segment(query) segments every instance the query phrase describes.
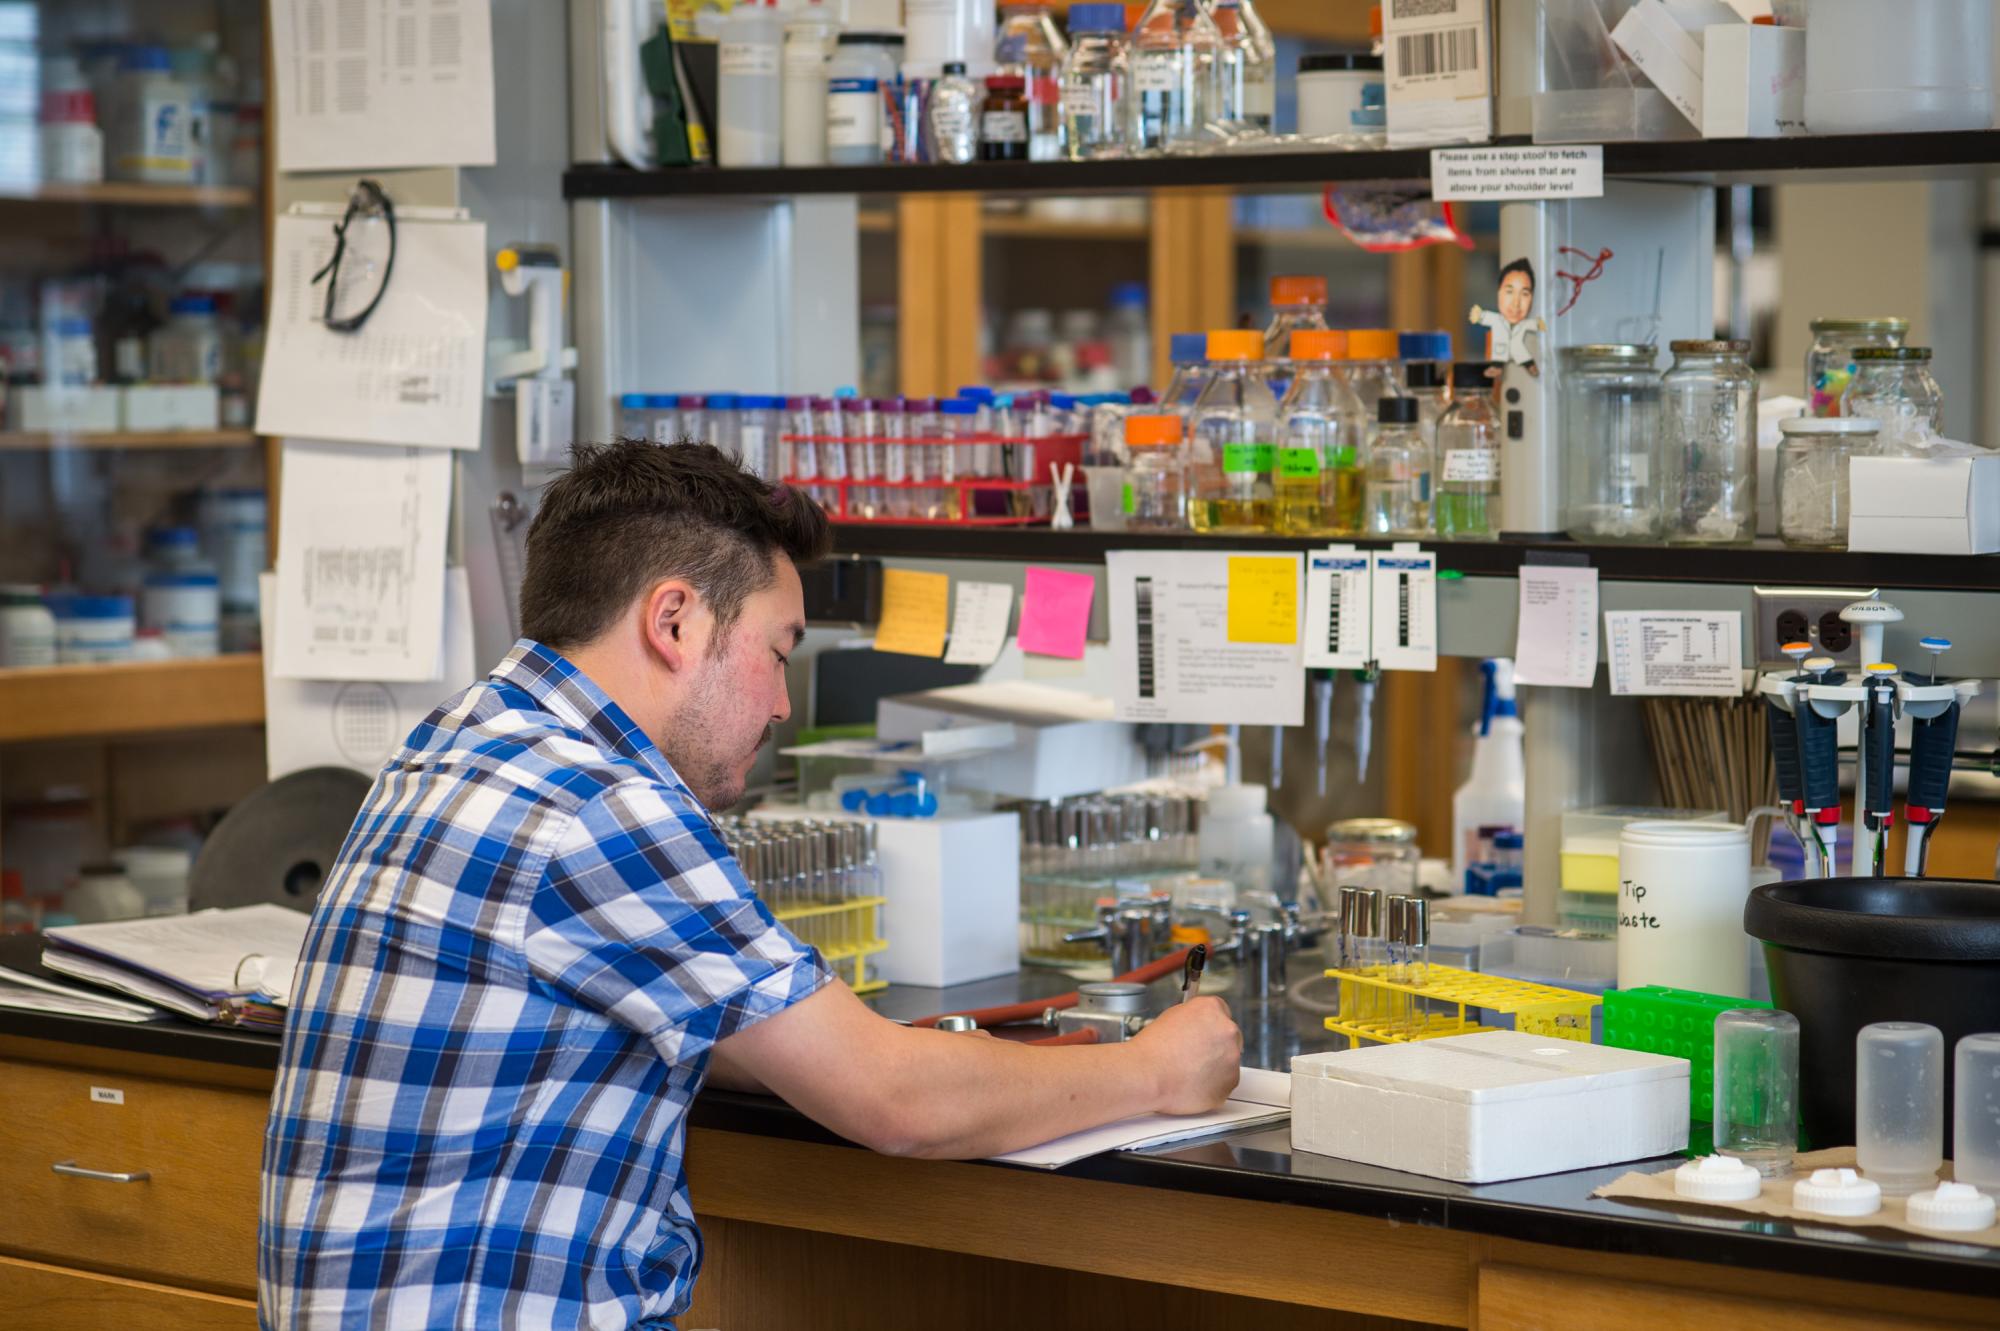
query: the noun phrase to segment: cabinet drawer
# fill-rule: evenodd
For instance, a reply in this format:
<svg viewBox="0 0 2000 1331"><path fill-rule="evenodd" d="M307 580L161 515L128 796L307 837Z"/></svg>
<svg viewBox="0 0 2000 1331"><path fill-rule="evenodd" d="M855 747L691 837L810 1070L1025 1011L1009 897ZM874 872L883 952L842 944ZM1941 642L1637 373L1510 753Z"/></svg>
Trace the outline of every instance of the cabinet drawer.
<svg viewBox="0 0 2000 1331"><path fill-rule="evenodd" d="M9 1331L96 1331L109 1327L144 1328L148 1331L257 1331L256 1305L251 1300L177 1290L153 1284L37 1263L0 1258L0 1309L5 1309Z"/></svg>
<svg viewBox="0 0 2000 1331"><path fill-rule="evenodd" d="M114 1073L0 1059L0 1233L0 1250L72 1265L233 1292L255 1289L259 1166L269 1098L262 1094ZM132 1181L58 1174L52 1167L60 1163L106 1175L146 1175Z"/></svg>

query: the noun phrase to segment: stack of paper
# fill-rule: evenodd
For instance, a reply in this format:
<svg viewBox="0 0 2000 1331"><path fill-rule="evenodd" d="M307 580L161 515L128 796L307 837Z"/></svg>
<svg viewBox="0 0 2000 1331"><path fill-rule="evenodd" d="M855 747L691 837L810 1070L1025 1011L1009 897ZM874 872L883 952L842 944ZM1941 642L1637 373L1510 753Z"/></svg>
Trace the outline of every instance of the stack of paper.
<svg viewBox="0 0 2000 1331"><path fill-rule="evenodd" d="M144 1022L164 1016L155 1008L55 983L37 976L0 967L0 1009L7 1009L128 1022Z"/></svg>
<svg viewBox="0 0 2000 1331"><path fill-rule="evenodd" d="M1238 1087L1220 1109L1207 1114L1181 1116L1158 1114L1144 1115L1062 1137L1034 1147L994 1157L997 1161L1047 1169L1057 1169L1090 1156L1113 1150L1136 1150L1172 1144L1227 1131L1265 1125L1285 1119L1290 1112L1290 1074L1242 1067Z"/></svg>
<svg viewBox="0 0 2000 1331"><path fill-rule="evenodd" d="M282 1028L290 987L308 922L307 915L273 904L221 910L213 909L186 915L48 929L42 965L53 971L114 989L194 1020L275 1031Z"/></svg>

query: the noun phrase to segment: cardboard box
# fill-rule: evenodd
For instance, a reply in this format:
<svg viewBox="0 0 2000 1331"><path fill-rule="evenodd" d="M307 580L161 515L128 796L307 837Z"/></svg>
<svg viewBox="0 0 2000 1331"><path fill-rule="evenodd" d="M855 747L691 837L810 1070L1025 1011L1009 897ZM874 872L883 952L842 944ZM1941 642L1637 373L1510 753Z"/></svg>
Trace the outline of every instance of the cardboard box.
<svg viewBox="0 0 2000 1331"><path fill-rule="evenodd" d="M1705 30L1701 129L1707 138L1761 138L1804 134L1805 30L1800 28L1736 23L1711 26Z"/></svg>
<svg viewBox="0 0 2000 1331"><path fill-rule="evenodd" d="M120 429L120 390L114 387L44 386L21 386L9 390L7 394L9 429L26 432L109 433Z"/></svg>
<svg viewBox="0 0 2000 1331"><path fill-rule="evenodd" d="M219 388L213 384L139 385L121 389L123 429L135 432L212 431L220 427Z"/></svg>
<svg viewBox="0 0 2000 1331"><path fill-rule="evenodd" d="M1856 457L1849 464L1850 513L1848 543L1852 551L1966 555L2000 552L2000 452L1975 457L1943 458Z"/></svg>
<svg viewBox="0 0 2000 1331"><path fill-rule="evenodd" d="M1292 1060L1292 1146L1303 1150L1465 1184L1537 1176L1666 1155L1687 1146L1691 1067L1682 1059L1507 1031L1491 1032L1297 1057Z"/></svg>
<svg viewBox="0 0 2000 1331"><path fill-rule="evenodd" d="M1004 682L958 686L884 698L877 707L877 736L882 740L916 741L940 731L979 727L996 736L1002 723L1013 726L1013 743L987 756L963 758L949 768L953 788L982 791L1010 798L1044 800L1091 793L1136 782L1146 776L1145 759L1132 724L1113 721L1111 699L1027 682Z"/></svg>

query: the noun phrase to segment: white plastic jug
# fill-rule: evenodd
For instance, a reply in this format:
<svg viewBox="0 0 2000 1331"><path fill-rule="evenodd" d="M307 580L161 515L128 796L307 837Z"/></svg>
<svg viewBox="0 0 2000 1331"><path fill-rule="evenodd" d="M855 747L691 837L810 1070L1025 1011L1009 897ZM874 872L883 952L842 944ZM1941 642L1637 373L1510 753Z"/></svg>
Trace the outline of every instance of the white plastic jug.
<svg viewBox="0 0 2000 1331"><path fill-rule="evenodd" d="M1620 833L1617 947L1618 984L1621 989L1655 985L1747 998L1746 947L1742 919L1751 884L1749 826L1733 824L1661 820L1627 823Z"/></svg>
<svg viewBox="0 0 2000 1331"><path fill-rule="evenodd" d="M1915 132L1984 129L1993 126L1994 100L1992 84L1993 0L1813 0L1807 9L1805 117L1811 134Z"/></svg>

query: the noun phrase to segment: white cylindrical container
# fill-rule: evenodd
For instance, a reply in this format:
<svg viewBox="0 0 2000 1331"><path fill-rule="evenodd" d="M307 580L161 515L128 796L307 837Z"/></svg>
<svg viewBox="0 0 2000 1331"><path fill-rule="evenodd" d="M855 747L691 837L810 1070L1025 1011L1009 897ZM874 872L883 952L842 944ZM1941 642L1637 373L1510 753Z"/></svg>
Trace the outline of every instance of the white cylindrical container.
<svg viewBox="0 0 2000 1331"><path fill-rule="evenodd" d="M158 571L147 576L142 594L141 623L162 633L172 656L182 658L215 656L220 650L220 595L217 574L203 570Z"/></svg>
<svg viewBox="0 0 2000 1331"><path fill-rule="evenodd" d="M1299 58L1296 84L1298 131L1303 136L1315 137L1369 132L1373 125L1358 124L1356 117L1367 104L1366 91L1372 84L1376 90L1375 105L1379 107L1384 80L1383 58L1362 51L1307 55Z"/></svg>
<svg viewBox="0 0 2000 1331"><path fill-rule="evenodd" d="M48 667L57 664L57 629L55 616L43 601L38 588L30 585L0 585L0 668Z"/></svg>
<svg viewBox="0 0 2000 1331"><path fill-rule="evenodd" d="M136 625L132 599L128 596L78 596L59 597L56 603L58 660L60 664L88 664L123 662L131 659Z"/></svg>
<svg viewBox="0 0 2000 1331"><path fill-rule="evenodd" d="M1806 123L1812 134L1883 133L1987 129L1993 125L1992 0L1902 0L1890 5L1877 0L1812 0L1806 27Z"/></svg>
<svg viewBox="0 0 2000 1331"><path fill-rule="evenodd" d="M188 293L170 300L168 323L150 336L148 354L150 379L164 383L199 384L215 383L221 375L222 335L214 296Z"/></svg>
<svg viewBox="0 0 2000 1331"><path fill-rule="evenodd" d="M781 157L785 166L814 166L826 163L826 100L827 64L833 52L838 25L821 0L811 0L785 23L782 64L783 76Z"/></svg>
<svg viewBox="0 0 2000 1331"><path fill-rule="evenodd" d="M188 909L188 883L192 857L185 848L143 846L122 848L115 854L130 884L145 900L145 915L184 915Z"/></svg>
<svg viewBox="0 0 2000 1331"><path fill-rule="evenodd" d="M40 116L41 180L50 184L94 184L103 180L104 140L98 125L95 96L73 57L55 57L45 64Z"/></svg>
<svg viewBox="0 0 2000 1331"><path fill-rule="evenodd" d="M1736 825L1666 821L1641 821L1627 824L1620 833L1617 950L1619 988L1656 985L1745 998L1748 979L1742 917L1750 886L1750 846L1748 828Z"/></svg>
<svg viewBox="0 0 2000 1331"><path fill-rule="evenodd" d="M906 37L905 60L924 77L937 77L946 62L963 62L974 77L983 77L992 67L997 26L995 0L904 0L904 18Z"/></svg>
<svg viewBox="0 0 2000 1331"><path fill-rule="evenodd" d="M834 56L826 67L826 162L835 165L868 165L883 161L884 90L895 84L900 67L892 49L901 39L892 34L849 32L840 34Z"/></svg>
<svg viewBox="0 0 2000 1331"><path fill-rule="evenodd" d="M192 90L172 75L169 54L163 46L126 46L103 120L106 141L107 173L112 179L157 184L191 184L196 182L199 160L195 121L197 108Z"/></svg>
<svg viewBox="0 0 2000 1331"><path fill-rule="evenodd" d="M1218 787L1208 793L1198 833L1199 871L1206 876L1227 879L1235 885L1239 894L1268 891L1273 852L1273 820L1266 807L1266 788L1258 783Z"/></svg>
<svg viewBox="0 0 2000 1331"><path fill-rule="evenodd" d="M725 20L718 48L718 164L724 167L770 167L781 163L782 128L781 123L783 27L773 0L738 5Z"/></svg>
<svg viewBox="0 0 2000 1331"><path fill-rule="evenodd" d="M205 501L205 541L218 573L223 645L227 651L254 650L259 640L259 578L267 566L267 509L265 492L258 489L227 489L209 493Z"/></svg>

